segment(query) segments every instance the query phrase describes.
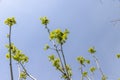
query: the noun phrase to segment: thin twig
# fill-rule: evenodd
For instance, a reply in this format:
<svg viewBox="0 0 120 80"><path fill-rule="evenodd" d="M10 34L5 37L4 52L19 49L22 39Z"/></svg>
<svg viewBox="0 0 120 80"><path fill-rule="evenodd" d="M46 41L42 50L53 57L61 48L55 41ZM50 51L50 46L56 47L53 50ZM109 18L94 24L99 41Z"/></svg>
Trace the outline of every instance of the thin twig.
<svg viewBox="0 0 120 80"><path fill-rule="evenodd" d="M113 20L115 21L110 21L113 22L119 22L120 20Z"/></svg>
<svg viewBox="0 0 120 80"><path fill-rule="evenodd" d="M81 78L81 80L83 80L83 72L82 63L80 66Z"/></svg>
<svg viewBox="0 0 120 80"><path fill-rule="evenodd" d="M58 69L62 74L66 74L63 70L59 69Z"/></svg>
<svg viewBox="0 0 120 80"><path fill-rule="evenodd" d="M87 76L86 77L88 80L93 80L89 78L91 77Z"/></svg>
<svg viewBox="0 0 120 80"><path fill-rule="evenodd" d="M91 75L90 75L92 80L94 80L94 73L93 71Z"/></svg>
<svg viewBox="0 0 120 80"><path fill-rule="evenodd" d="M12 63L12 59L11 46L11 25L9 28L9 49L10 59L10 63L9 61L10 68L11 80L14 80L13 75Z"/></svg>
<svg viewBox="0 0 120 80"><path fill-rule="evenodd" d="M50 36L50 30L47 26L46 24L45 27L47 30L47 31L49 34Z"/></svg>
<svg viewBox="0 0 120 80"><path fill-rule="evenodd" d="M70 80L70 77L67 70L67 66L64 54L63 49L62 43L60 46L61 47L61 51L64 63L67 75L68 75L68 79Z"/></svg>
<svg viewBox="0 0 120 80"><path fill-rule="evenodd" d="M52 42L56 52L60 60L60 61L62 68L62 69L64 72L65 74L64 66L62 62L62 61L59 51L57 47L57 43L56 45L55 42L50 40ZM50 35L50 30L47 26L46 24L45 27L46 28L49 35Z"/></svg>
<svg viewBox="0 0 120 80"><path fill-rule="evenodd" d="M103 1L101 0L99 0L102 5L103 3Z"/></svg>
<svg viewBox="0 0 120 80"><path fill-rule="evenodd" d="M67 74L68 79L66 80L71 80L69 76L68 72L66 68L67 65L66 66L66 62L64 54L62 47L62 44L61 46L61 50L58 49L58 45L54 42L56 41L52 41L53 45L55 49L54 49L56 52L60 60L60 61L62 68L63 72L62 70L61 72L66 75ZM47 26L46 24L45 27L46 28L49 35L50 35L50 30ZM59 51L61 51L64 63L63 65L62 59L60 55ZM51 40L50 39L50 41L51 41ZM65 65L65 66L64 67L64 65ZM65 70L66 69L66 72Z"/></svg>
<svg viewBox="0 0 120 80"><path fill-rule="evenodd" d="M58 47L55 47L56 49L57 54L60 60L61 65L62 67L62 69L65 73L65 70L61 57L59 52L57 48Z"/></svg>
<svg viewBox="0 0 120 80"><path fill-rule="evenodd" d="M104 76L104 74L100 66L100 65L99 61L95 55L92 55L95 61L99 71L100 71L101 75Z"/></svg>
<svg viewBox="0 0 120 80"><path fill-rule="evenodd" d="M33 80L38 80L35 78L30 74L29 74L21 62L20 64L27 75L28 76Z"/></svg>
<svg viewBox="0 0 120 80"><path fill-rule="evenodd" d="M20 71L21 73L20 69L20 66L17 62L18 67L19 77L18 75L18 80L20 80Z"/></svg>
<svg viewBox="0 0 120 80"><path fill-rule="evenodd" d="M120 18L119 20L114 20L110 22L115 23L112 25L116 25L117 22L120 22Z"/></svg>

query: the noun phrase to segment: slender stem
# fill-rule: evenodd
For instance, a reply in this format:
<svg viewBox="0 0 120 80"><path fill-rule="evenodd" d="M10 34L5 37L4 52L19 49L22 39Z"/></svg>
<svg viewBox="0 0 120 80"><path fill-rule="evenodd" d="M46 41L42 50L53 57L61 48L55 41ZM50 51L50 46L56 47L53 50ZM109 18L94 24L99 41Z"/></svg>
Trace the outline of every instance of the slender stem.
<svg viewBox="0 0 120 80"><path fill-rule="evenodd" d="M55 50L57 49L51 48L48 49Z"/></svg>
<svg viewBox="0 0 120 80"><path fill-rule="evenodd" d="M58 69L62 74L66 74L63 70L59 69Z"/></svg>
<svg viewBox="0 0 120 80"><path fill-rule="evenodd" d="M65 76L66 74L65 69L63 63L58 49L56 44L53 42L55 49L56 52L60 60L60 61L62 68L63 71L62 72ZM69 78L68 80L70 80Z"/></svg>
<svg viewBox="0 0 120 80"><path fill-rule="evenodd" d="M62 68L62 69L64 72L65 74L64 66L62 62L62 61L59 51L57 47L57 43L56 45L54 41L52 41L53 44L55 49L54 49L57 53L58 57L59 57ZM50 35L50 30L47 26L46 24L45 27L46 28L49 35ZM50 39L50 41L51 41L51 40Z"/></svg>
<svg viewBox="0 0 120 80"><path fill-rule="evenodd" d="M69 79L67 80L70 80L70 76L69 76L66 66L67 68L67 66L64 54L63 49L62 43L60 46L61 47L61 51L64 63L67 75Z"/></svg>
<svg viewBox="0 0 120 80"><path fill-rule="evenodd" d="M109 22L112 22L114 26L119 22L120 22L120 18L119 20L114 20Z"/></svg>
<svg viewBox="0 0 120 80"><path fill-rule="evenodd" d="M103 4L103 2L104 1L100 0L100 3Z"/></svg>
<svg viewBox="0 0 120 80"><path fill-rule="evenodd" d="M94 80L94 73L93 71L91 75L90 75L92 80Z"/></svg>
<svg viewBox="0 0 120 80"><path fill-rule="evenodd" d="M62 68L63 72L62 70L61 72L66 75L67 74L68 79L66 80L71 80L69 77L68 70L67 72L66 65L67 67L66 62L63 50L62 45L61 46L61 50L60 50L62 54L64 63L65 65L65 69L64 67L61 56L60 57L59 49L57 47L57 43L56 45L55 41L51 42L53 43L55 50L60 60L60 61ZM45 27L46 28L49 35L50 35L50 30L47 26L46 24ZM66 68L66 72L65 70ZM50 41L51 41L51 40L50 39Z"/></svg>
<svg viewBox="0 0 120 80"><path fill-rule="evenodd" d="M94 59L99 70L102 76L104 76L104 74L100 66L99 60L98 60L96 56L92 55Z"/></svg>
<svg viewBox="0 0 120 80"><path fill-rule="evenodd" d="M82 63L80 66L81 76L81 80L83 80L83 72Z"/></svg>
<svg viewBox="0 0 120 80"><path fill-rule="evenodd" d="M82 65L83 67L82 63L80 66L81 76L81 80L85 79L84 78L83 73L83 69ZM92 80L88 75L86 76L87 80Z"/></svg>
<svg viewBox="0 0 120 80"><path fill-rule="evenodd" d="M61 65L62 67L62 69L65 73L65 69L63 64L62 61L60 54L57 48L55 46L57 54L60 60Z"/></svg>
<svg viewBox="0 0 120 80"><path fill-rule="evenodd" d="M89 76L87 76L85 77L89 80L91 80Z"/></svg>
<svg viewBox="0 0 120 80"><path fill-rule="evenodd" d="M33 76L29 74L21 62L20 64L27 75L28 76L33 80L37 80L37 79L33 77Z"/></svg>
<svg viewBox="0 0 120 80"><path fill-rule="evenodd" d="M61 47L61 51L63 58L65 66L67 66L64 54L62 45L60 45Z"/></svg>
<svg viewBox="0 0 120 80"><path fill-rule="evenodd" d="M110 21L113 22L119 22L120 20L113 20L115 21Z"/></svg>
<svg viewBox="0 0 120 80"><path fill-rule="evenodd" d="M13 72L12 65L12 61L11 48L11 25L9 28L9 45L10 49L9 47L10 60L9 64L10 68L11 80L15 80L13 78Z"/></svg>
<svg viewBox="0 0 120 80"><path fill-rule="evenodd" d="M50 36L50 30L47 26L46 24L45 27L47 30Z"/></svg>
<svg viewBox="0 0 120 80"><path fill-rule="evenodd" d="M20 67L18 63L17 62L18 67L19 77L18 75L18 80L20 80Z"/></svg>

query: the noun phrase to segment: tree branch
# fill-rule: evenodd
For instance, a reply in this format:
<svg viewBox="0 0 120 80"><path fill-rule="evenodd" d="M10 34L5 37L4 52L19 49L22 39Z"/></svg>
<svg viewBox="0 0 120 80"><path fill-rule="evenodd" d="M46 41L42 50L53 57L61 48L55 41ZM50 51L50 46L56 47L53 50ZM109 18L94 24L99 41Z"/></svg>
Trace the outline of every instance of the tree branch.
<svg viewBox="0 0 120 80"><path fill-rule="evenodd" d="M9 30L9 48L10 60L9 64L10 68L11 80L15 80L13 79L13 75L12 64L12 59L11 46L11 29L12 27L10 25Z"/></svg>

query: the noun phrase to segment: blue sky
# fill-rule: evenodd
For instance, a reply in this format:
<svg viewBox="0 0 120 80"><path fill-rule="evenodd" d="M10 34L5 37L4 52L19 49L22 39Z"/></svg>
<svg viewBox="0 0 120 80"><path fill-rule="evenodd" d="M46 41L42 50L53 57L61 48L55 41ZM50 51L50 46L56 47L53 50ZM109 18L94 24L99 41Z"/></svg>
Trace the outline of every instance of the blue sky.
<svg viewBox="0 0 120 80"><path fill-rule="evenodd" d="M108 77L108 80L117 80L120 75L120 60L116 59L115 55L116 53L120 53L120 23L116 23L115 26L111 21L120 19L120 4L119 0L103 0L103 4L101 4L99 0L0 0L0 76L2 80L10 80L9 67L9 62L5 57L6 52L7 54L7 49L3 46L8 43L8 38L7 40L6 35L8 32L8 27L4 24L4 20L8 17L12 17L14 16L16 18L17 24L13 26L12 31L12 42L28 56L29 56L29 61L26 65L28 72L29 72L33 75L39 80L60 80L60 73L54 69L51 64L48 60L47 56L54 52L49 50L44 52L43 48L46 43L50 44L47 32L41 24L39 18L43 16L47 16L50 20L50 24L47 26L49 26L51 30L58 28L60 28L63 30L66 28L68 28L70 32L67 43L64 46L64 50L67 61L71 66L73 70L73 80L79 80L80 78L79 64L76 60L76 57L81 55L84 56L89 59L93 61L90 66L95 65L94 61L92 59L91 55L87 52L88 48L92 46L95 46L97 51L96 55L99 59L101 64L100 64L104 72ZM15 78L15 80L17 80L17 75L18 77L16 62L13 62L13 66ZM97 71L95 76L97 80L100 80L100 75Z"/></svg>

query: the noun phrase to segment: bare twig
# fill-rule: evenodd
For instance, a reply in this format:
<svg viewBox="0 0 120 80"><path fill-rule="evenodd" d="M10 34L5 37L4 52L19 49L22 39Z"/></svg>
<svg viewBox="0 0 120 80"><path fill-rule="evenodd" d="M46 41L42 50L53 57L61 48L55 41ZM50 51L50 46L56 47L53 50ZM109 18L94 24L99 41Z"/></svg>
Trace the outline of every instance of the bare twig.
<svg viewBox="0 0 120 80"><path fill-rule="evenodd" d="M83 80L83 69L82 64L80 64L80 68L81 76L81 80Z"/></svg>
<svg viewBox="0 0 120 80"><path fill-rule="evenodd" d="M64 54L63 49L62 43L60 46L61 47L61 51L64 63L65 67L66 68L67 66ZM66 72L69 79L70 80L70 77L68 73L67 68L66 71Z"/></svg>
<svg viewBox="0 0 120 80"><path fill-rule="evenodd" d="M119 22L120 20L120 19L118 20L110 21L113 22Z"/></svg>
<svg viewBox="0 0 120 80"><path fill-rule="evenodd" d="M21 73L20 69L20 66L17 62L18 67L19 77L18 75L18 80L20 80L20 71Z"/></svg>
<svg viewBox="0 0 120 80"><path fill-rule="evenodd" d="M14 80L13 75L12 63L12 59L11 46L11 25L9 28L9 49L10 59L10 63L9 61L10 68L11 80Z"/></svg>
<svg viewBox="0 0 120 80"><path fill-rule="evenodd" d="M103 3L103 1L101 0L99 0L102 5Z"/></svg>
<svg viewBox="0 0 120 80"><path fill-rule="evenodd" d="M104 75L104 74L100 66L100 65L99 61L95 55L92 55L96 63L97 67L100 72L103 77Z"/></svg>
<svg viewBox="0 0 120 80"><path fill-rule="evenodd" d="M62 61L59 51L57 47L57 44L53 41L49 40L52 42L56 52L60 60L60 61L62 68L62 69L64 72L65 74L64 66L62 62ZM45 27L46 28L49 35L50 35L50 30L47 26L46 24Z"/></svg>
<svg viewBox="0 0 120 80"><path fill-rule="evenodd" d="M93 80L88 76L85 77L89 80Z"/></svg>
<svg viewBox="0 0 120 80"><path fill-rule="evenodd" d="M20 64L21 66L27 75L29 77L33 80L38 80L35 78L30 74L29 74L21 62Z"/></svg>
<svg viewBox="0 0 120 80"><path fill-rule="evenodd" d="M61 72L66 75L67 75L67 80L71 80L71 79L66 68L67 65L66 62L63 50L62 45L61 43L60 48L61 49L58 49L58 45L54 42L56 41L53 41L49 40L53 43L54 48L52 49L55 50L60 60L60 61L62 68L63 71L59 70ZM50 30L47 26L46 24L45 27L46 28L49 35L50 35ZM60 51L62 54L62 59L60 53ZM62 60L63 58L63 62Z"/></svg>

